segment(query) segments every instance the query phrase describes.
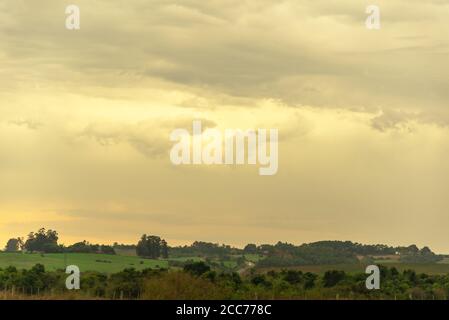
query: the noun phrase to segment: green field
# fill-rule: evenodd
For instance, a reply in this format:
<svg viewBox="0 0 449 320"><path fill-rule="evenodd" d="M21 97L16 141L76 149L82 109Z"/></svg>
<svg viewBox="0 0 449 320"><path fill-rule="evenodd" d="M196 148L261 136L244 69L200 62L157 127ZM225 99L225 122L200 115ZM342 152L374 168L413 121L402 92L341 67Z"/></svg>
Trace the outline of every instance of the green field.
<svg viewBox="0 0 449 320"><path fill-rule="evenodd" d="M60 269L64 269L66 265L75 265L79 267L81 271L96 271L108 273L113 273L121 271L126 268L134 268L138 270L149 268L168 268L168 260L163 260L143 259L136 256L123 255L90 254L80 253L54 254L43 254L37 253L33 254L11 253L0 252L0 268L5 268L9 266L14 266L19 269L28 269L38 263L43 264L48 271ZM434 275L449 274L449 261L442 261L442 263L426 264L413 264L399 263L390 261L382 264L388 267L395 267L400 271L408 269L414 270L418 273L426 273L430 275ZM364 273L366 265L362 264L338 264L336 265L308 265L286 268L284 269L293 269L320 274L330 270L342 270L350 274L357 273ZM195 257L170 257L170 260L184 262L189 260L198 261L204 260L203 258ZM225 268L230 269L235 269L237 265L235 260L227 260L223 262ZM261 258L256 255L245 255L246 261L256 261ZM285 268L261 268L259 272L266 272L272 270L280 270Z"/></svg>
<svg viewBox="0 0 449 320"><path fill-rule="evenodd" d="M256 254L245 254L244 256L246 260L251 262L256 263L262 259L263 259L263 256Z"/></svg>
<svg viewBox="0 0 449 320"><path fill-rule="evenodd" d="M169 257L169 259L167 260L182 262L187 262L191 261L195 262L204 261L204 258L200 257Z"/></svg>
<svg viewBox="0 0 449 320"><path fill-rule="evenodd" d="M138 270L149 268L167 268L168 264L166 260L158 260L144 259L134 256L111 255L101 254L67 253L64 259L64 254L57 253L55 254L37 254L8 253L2 252L0 255L0 268L4 268L10 266L14 266L19 269L28 269L38 263L43 264L47 270L65 269L65 265L75 265L79 267L81 271L96 271L108 273L118 272L126 268L134 268Z"/></svg>
<svg viewBox="0 0 449 320"><path fill-rule="evenodd" d="M437 263L441 264L449 264L449 258L443 258L442 260Z"/></svg>

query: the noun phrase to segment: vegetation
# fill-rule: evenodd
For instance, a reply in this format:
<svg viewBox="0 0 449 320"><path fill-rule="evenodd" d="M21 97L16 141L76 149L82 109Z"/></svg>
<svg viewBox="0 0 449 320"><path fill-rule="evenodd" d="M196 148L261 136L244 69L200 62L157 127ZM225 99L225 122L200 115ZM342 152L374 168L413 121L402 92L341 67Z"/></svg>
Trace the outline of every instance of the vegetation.
<svg viewBox="0 0 449 320"><path fill-rule="evenodd" d="M360 261L359 257L363 257L369 261L369 257L396 255L404 262L411 263L421 263L438 262L443 258L435 254L427 247L420 250L414 245L407 247L391 247L383 245L366 245L355 243L348 241L322 241L298 246L280 242L273 246L269 245L264 245L257 248L257 252L265 254L267 258L259 262L257 266L264 267L286 267L302 265L318 265L341 264L354 264Z"/></svg>
<svg viewBox="0 0 449 320"><path fill-rule="evenodd" d="M92 244L85 240L66 246L58 243L59 237L57 231L42 228L35 232L31 232L24 241L19 237L9 239L0 255L0 295L7 297L19 295L23 298L65 297L89 299L118 299L122 298L139 299L354 299L446 299L449 295L449 256L434 254L429 247L418 248L415 244L405 247L392 247L384 245L365 245L348 241L323 241L299 245L280 242L274 245L266 244L261 245L249 244L242 249L223 244L196 241L188 246L170 247L166 241L158 236L144 234L136 244L118 244L108 245ZM75 293L65 290L65 266L74 264L81 269L81 290ZM381 290L369 291L365 288L365 267L371 264L381 265Z"/></svg>
<svg viewBox="0 0 449 320"><path fill-rule="evenodd" d="M131 267L109 275L98 272L83 272L81 278L81 290L69 293L64 284L66 275L63 270L47 271L43 265L37 264L29 270L19 270L14 267L0 269L0 291L11 295L18 294L28 298L48 295L52 296L72 294L71 298L138 299L302 299L447 299L449 295L449 275L436 275L418 274L412 270L399 271L395 268L381 267L381 290L368 291L365 286L366 273L349 274L339 270L329 270L322 275L306 272L291 270L271 271L264 273L250 273L242 276L237 273L217 272L209 267L203 262L196 262L185 266L184 270L170 271L163 269L155 270L149 269L137 270Z"/></svg>
<svg viewBox="0 0 449 320"><path fill-rule="evenodd" d="M58 235L57 231L51 230L47 230L47 232L44 228L40 228L36 233L33 232L29 233L28 237L24 245L24 249L30 252L44 252L51 253L62 252L62 247L58 245L57 240L58 242Z"/></svg>
<svg viewBox="0 0 449 320"><path fill-rule="evenodd" d="M155 259L161 257L168 258L168 247L166 241L157 236L148 236L144 234L141 238L136 247L136 252L138 256L148 258Z"/></svg>
<svg viewBox="0 0 449 320"><path fill-rule="evenodd" d="M14 266L20 269L29 269L36 264L40 264L44 265L46 270L55 271L59 269L64 269L68 265L77 265L83 271L97 271L108 274L120 271L126 268L133 268L140 270L147 268L151 268L155 269L162 268L168 268L168 261L164 260L148 259L143 259L136 256L126 256L102 254L74 253L16 253L10 253L4 252L0 254L0 268L6 268L9 266Z"/></svg>
<svg viewBox="0 0 449 320"><path fill-rule="evenodd" d="M213 257L225 257L234 254L241 254L242 250L235 248L225 244L221 245L218 244L199 241L195 241L192 245L188 246L175 247L169 248L169 254L172 256L190 256Z"/></svg>
<svg viewBox="0 0 449 320"><path fill-rule="evenodd" d="M359 263L357 264L344 264L322 265L306 265L290 267L285 268L281 267L271 268L272 267L262 268L256 267L257 271L262 273L274 270L278 272L284 269L286 269L298 271L315 273L321 275L330 270L341 270L348 274L355 274L365 270L366 266L371 264ZM401 272L405 270L412 269L419 273L423 273L431 275L442 275L449 274L449 264L431 263L424 264L422 263L418 264L397 262L389 262L387 263L374 263L377 265L383 265L396 269Z"/></svg>
<svg viewBox="0 0 449 320"><path fill-rule="evenodd" d="M67 247L64 251L64 252L77 253L91 253L106 254L110 254L114 255L115 251L113 247L111 246L95 244L91 244L88 242L84 240L84 241L76 243L72 245Z"/></svg>
<svg viewBox="0 0 449 320"><path fill-rule="evenodd" d="M172 266L182 267L183 265L179 258L187 258L191 260L197 258L207 260L210 265L215 267L220 266L229 269L237 269L243 266L248 262L256 263L258 268L279 268L314 265L350 264L397 261L404 263L422 264L442 262L445 256L437 255L427 247L420 249L414 244L407 247L393 247L379 244L375 245L365 245L348 241L321 241L297 246L292 244L279 242L275 245L265 244L257 246L256 244L248 244L242 249L232 247L228 245L196 241L190 246L169 247L166 241L157 235L142 235L137 244L128 245L116 243L112 246L108 245L92 244L85 240L68 246L58 244L59 234L54 230L46 230L42 228L35 232L31 232L24 243L21 237L8 240L5 248L5 252L17 252L21 250L25 252L54 253L86 253L115 255L118 251L121 255L132 256L137 256L148 259L170 259Z"/></svg>
<svg viewBox="0 0 449 320"><path fill-rule="evenodd" d="M8 252L17 252L23 248L24 244L22 238L12 238L10 239L9 239L5 247L5 251Z"/></svg>

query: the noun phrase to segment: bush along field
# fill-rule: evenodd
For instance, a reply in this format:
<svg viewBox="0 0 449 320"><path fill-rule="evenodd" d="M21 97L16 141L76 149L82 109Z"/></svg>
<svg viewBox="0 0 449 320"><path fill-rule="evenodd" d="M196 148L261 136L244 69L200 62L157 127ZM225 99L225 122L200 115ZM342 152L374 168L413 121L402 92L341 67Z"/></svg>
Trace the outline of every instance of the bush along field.
<svg viewBox="0 0 449 320"><path fill-rule="evenodd" d="M194 262L179 270L155 269L138 270L131 268L119 272L108 274L97 272L82 272L80 290L69 290L64 286L67 275L62 271L47 271L43 265L38 264L27 270L19 270L13 266L0 270L0 297L7 299L152 299L242 299L246 300L263 299L384 299L396 300L415 299L449 299L449 276L418 274L410 269L400 272L395 268L381 267L381 289L369 291L365 288L366 273L349 274L339 270L330 270L321 275L313 273L294 270L271 271L261 274L251 272L245 276L234 272L218 272L213 270L204 262Z"/></svg>

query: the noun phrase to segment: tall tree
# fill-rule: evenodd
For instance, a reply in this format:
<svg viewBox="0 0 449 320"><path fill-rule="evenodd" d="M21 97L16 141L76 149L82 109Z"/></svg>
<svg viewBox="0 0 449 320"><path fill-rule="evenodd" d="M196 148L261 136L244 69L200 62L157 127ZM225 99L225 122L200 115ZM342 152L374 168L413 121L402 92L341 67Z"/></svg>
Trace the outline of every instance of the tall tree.
<svg viewBox="0 0 449 320"><path fill-rule="evenodd" d="M35 233L33 232L29 233L28 237L23 247L28 251L56 252L60 252L61 250L57 243L58 239L58 235L57 231L50 229L46 231L45 228L41 228Z"/></svg>
<svg viewBox="0 0 449 320"><path fill-rule="evenodd" d="M253 254L257 253L257 246L254 244L248 244L243 248L244 252L249 254Z"/></svg>
<svg viewBox="0 0 449 320"><path fill-rule="evenodd" d="M13 238L9 239L5 247L5 251L10 252L16 252L20 250L21 244L21 239L19 238Z"/></svg>
<svg viewBox="0 0 449 320"><path fill-rule="evenodd" d="M162 240L161 243L161 254L162 258L167 259L169 255L168 252L168 246L166 241L164 240Z"/></svg>
<svg viewBox="0 0 449 320"><path fill-rule="evenodd" d="M136 252L138 256L155 259L159 258L161 255L165 258L168 257L168 247L166 241L157 236L147 236L145 233L141 238L136 247Z"/></svg>

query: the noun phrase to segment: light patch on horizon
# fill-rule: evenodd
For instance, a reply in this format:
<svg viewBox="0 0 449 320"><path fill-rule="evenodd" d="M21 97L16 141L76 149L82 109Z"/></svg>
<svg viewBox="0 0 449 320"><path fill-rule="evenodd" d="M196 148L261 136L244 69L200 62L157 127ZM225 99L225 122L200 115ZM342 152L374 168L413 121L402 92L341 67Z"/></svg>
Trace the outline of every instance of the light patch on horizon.
<svg viewBox="0 0 449 320"><path fill-rule="evenodd" d="M208 1L80 0L82 30L70 32L64 28L64 4L55 0L4 0L0 7L0 241L25 234L42 226L59 230L63 241L134 242L143 233L158 234L177 244L199 240L237 244L283 241L299 242L332 239L399 245L412 243L449 253L447 242L449 195L447 188L449 141L448 129L449 73L449 5L442 1L379 0L383 29L369 32L364 26L366 1L248 1L220 0ZM172 167L168 157L170 131L176 128L190 129L193 118L216 128L279 128L280 140L279 173L273 177L260 177L255 166Z"/></svg>

